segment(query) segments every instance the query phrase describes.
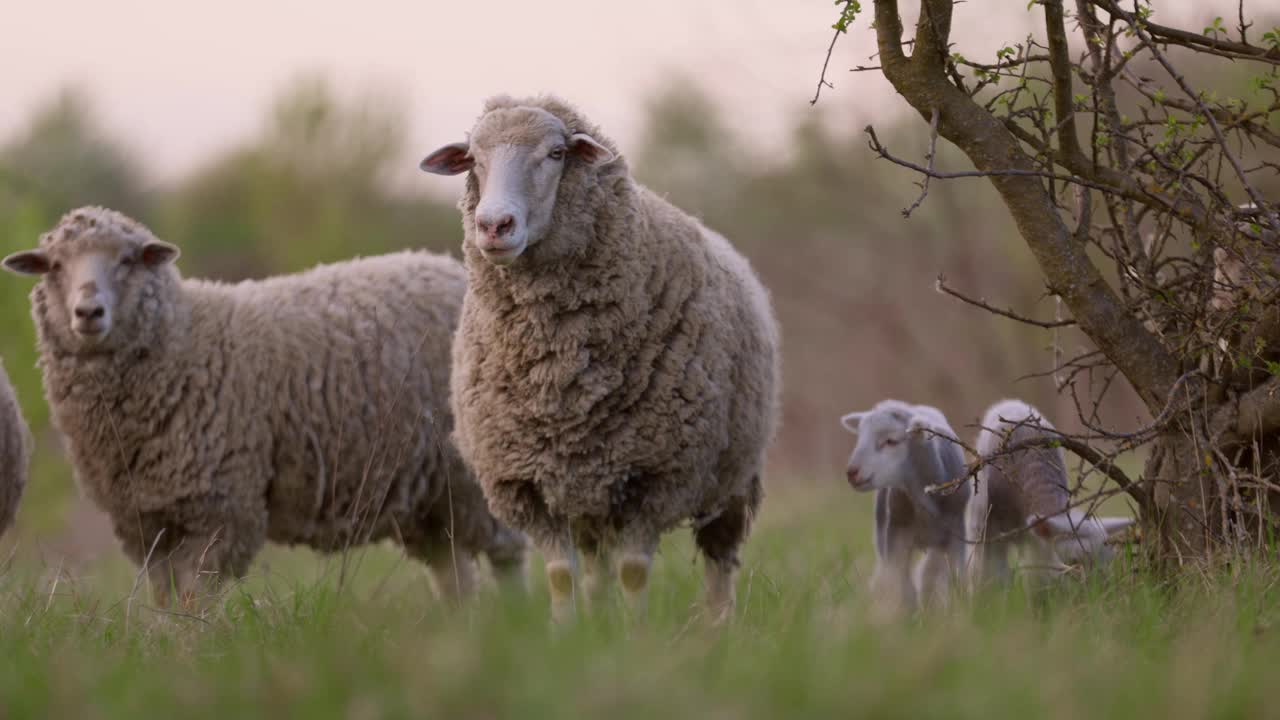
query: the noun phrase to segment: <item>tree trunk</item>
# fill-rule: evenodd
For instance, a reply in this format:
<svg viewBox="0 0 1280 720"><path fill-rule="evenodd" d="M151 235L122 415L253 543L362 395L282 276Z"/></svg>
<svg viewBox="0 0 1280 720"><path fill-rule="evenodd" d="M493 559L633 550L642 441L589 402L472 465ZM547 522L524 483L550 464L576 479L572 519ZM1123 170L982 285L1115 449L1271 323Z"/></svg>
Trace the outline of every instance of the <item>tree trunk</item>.
<svg viewBox="0 0 1280 720"><path fill-rule="evenodd" d="M1280 509L1280 378L1265 374L1246 379L1263 384L1236 396L1226 387L1251 387L1228 371L1225 382L1184 383L1187 369L1196 367L1200 352L1182 345L1177 333L1156 334L1142 319L1134 304L1119 297L1087 254L1085 246L1066 225L1043 176L1046 164L1056 176L1058 166L1088 186L1176 218L1199 237L1220 245L1232 239L1237 231L1189 194L1168 194L1156 184L1139 182L1129 168L1119 169L1089 158L1080 143L1074 118L1073 69L1065 36L1062 0L1044 0L1053 91L1056 143L1017 133L1017 123L1002 121L962 90L954 68L948 68L950 27L954 0L920 0L920 15L910 56L903 52L903 30L896 0L875 0L875 26L883 74L905 100L925 118L934 118L937 133L957 146L994 185L1036 259L1051 291L1061 298L1084 333L1128 381L1161 425L1144 472L1144 534L1163 558L1179 561L1203 557L1224 543L1229 546L1256 543L1260 548L1272 531L1271 507ZM1243 336L1259 354L1280 348L1280 313L1272 312L1270 323L1255 323L1254 331L1266 337ZM1193 336L1202 326L1182 330Z"/></svg>

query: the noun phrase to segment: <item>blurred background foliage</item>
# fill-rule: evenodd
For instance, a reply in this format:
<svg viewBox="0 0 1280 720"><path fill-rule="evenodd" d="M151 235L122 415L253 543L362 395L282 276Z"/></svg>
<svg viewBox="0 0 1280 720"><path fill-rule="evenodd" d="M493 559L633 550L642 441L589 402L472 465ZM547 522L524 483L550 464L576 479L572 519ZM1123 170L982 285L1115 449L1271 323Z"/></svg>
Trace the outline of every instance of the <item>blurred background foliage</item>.
<svg viewBox="0 0 1280 720"><path fill-rule="evenodd" d="M822 110L801 105L781 150L762 150L729 130L722 110L691 80L675 77L647 102L640 142L624 149L638 178L728 236L749 256L772 292L784 333L785 405L783 430L771 459L773 489L843 482L843 461L852 443L835 422L839 415L889 396L941 406L964 437L987 403L1014 394L1037 404L1066 427L1075 413L1070 400L1058 396L1048 378L1022 379L1051 366L1052 334L987 315L934 292L935 276L944 272L954 287L1044 319L1054 314L1037 269L988 182L934 182L925 204L906 220L901 211L919 195L912 173L874 158L859 128L843 131ZM179 266L186 275L232 280L300 270L316 263L416 246L458 255L461 233L455 190L445 196L403 179L428 148L407 147L407 129L413 121L396 96L346 96L322 76L306 76L283 88L265 114L258 132L183 178L161 184L150 179L134 139L110 136L96 119L92 96L71 88L33 109L25 127L0 142L0 255L28 248L67 210L85 204L104 204L134 216L184 250ZM44 405L27 298L32 281L7 275L0 278L0 350L37 441L37 457L15 535L72 560L115 551L102 517L80 500ZM928 136L917 118L903 118L901 127L878 127L879 136L901 156L922 157ZM1142 410L1124 394L1113 396L1106 419L1118 427L1136 423ZM948 147L939 147L938 167L961 170L969 164ZM1065 332L1057 341L1068 354L1083 349L1081 337Z"/></svg>

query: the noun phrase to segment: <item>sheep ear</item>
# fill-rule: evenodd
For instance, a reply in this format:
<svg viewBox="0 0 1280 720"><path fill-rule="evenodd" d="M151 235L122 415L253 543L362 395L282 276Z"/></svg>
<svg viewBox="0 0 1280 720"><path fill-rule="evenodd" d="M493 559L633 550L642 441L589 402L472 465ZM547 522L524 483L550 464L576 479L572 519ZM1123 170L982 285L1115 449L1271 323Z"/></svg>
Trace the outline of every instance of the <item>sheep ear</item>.
<svg viewBox="0 0 1280 720"><path fill-rule="evenodd" d="M162 241L150 241L143 246L140 253L140 260L146 267L153 268L174 262L181 255L178 246Z"/></svg>
<svg viewBox="0 0 1280 720"><path fill-rule="evenodd" d="M42 275L50 271L51 264L47 255L44 250L33 250L18 252L5 257L3 261L3 266L12 273L24 275Z"/></svg>
<svg viewBox="0 0 1280 720"><path fill-rule="evenodd" d="M856 435L859 431L861 420L869 413L865 412L853 412L845 415L840 418L841 425L849 432Z"/></svg>
<svg viewBox="0 0 1280 720"><path fill-rule="evenodd" d="M574 133L569 139L570 152L576 157L583 160L591 165L600 166L613 161L617 157L614 153L586 133Z"/></svg>
<svg viewBox="0 0 1280 720"><path fill-rule="evenodd" d="M1028 517L1027 522L1036 534L1047 540L1064 537L1073 537L1077 535L1077 531L1084 523L1079 523L1073 526L1071 518L1065 514L1058 514L1043 519L1035 515Z"/></svg>
<svg viewBox="0 0 1280 720"><path fill-rule="evenodd" d="M1136 520L1130 517L1099 517L1096 518L1105 530L1107 535L1111 536L1121 532L1131 526L1135 524Z"/></svg>
<svg viewBox="0 0 1280 720"><path fill-rule="evenodd" d="M420 169L426 172L442 175L454 175L471 170L475 165L474 157L470 154L469 142L459 142L446 145L429 154L420 164Z"/></svg>

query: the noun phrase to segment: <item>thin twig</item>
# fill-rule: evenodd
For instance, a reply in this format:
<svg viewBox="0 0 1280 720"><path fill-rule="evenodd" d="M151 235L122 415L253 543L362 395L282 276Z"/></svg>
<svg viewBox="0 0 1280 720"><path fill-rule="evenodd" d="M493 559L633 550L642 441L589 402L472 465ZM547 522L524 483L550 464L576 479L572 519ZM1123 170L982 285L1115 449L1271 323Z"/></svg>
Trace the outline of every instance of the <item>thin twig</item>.
<svg viewBox="0 0 1280 720"><path fill-rule="evenodd" d="M824 80L835 45L843 31L837 27L827 49L815 92L814 97L810 100L810 105L813 106L818 102L822 88L825 86L834 90L834 84Z"/></svg>
<svg viewBox="0 0 1280 720"><path fill-rule="evenodd" d="M931 113L929 149L926 156L928 173L926 173L921 184L922 191L919 197L907 208L902 211L903 218L909 218L912 212L922 204L928 193L931 176L934 166L938 136L939 110L935 107Z"/></svg>
<svg viewBox="0 0 1280 720"><path fill-rule="evenodd" d="M943 274L939 274L936 280L935 287L938 292L946 294L958 299L968 304L985 310L992 313L1027 324L1047 329L1071 326L1076 324L1074 320L1068 319L1064 320L1044 321L1029 318L1018 314L1010 310L1003 310L989 304L981 298L975 299L966 296L946 285L946 279Z"/></svg>
<svg viewBox="0 0 1280 720"><path fill-rule="evenodd" d="M1124 194L1123 189L1077 176L1067 176L1039 170L1008 169L944 172L933 170L912 162L904 160L892 155L880 142L873 126L869 125L864 128L869 137L869 146L879 156L895 164L938 179L983 178L1002 176L1018 176L1037 177L1080 185L1113 194Z"/></svg>

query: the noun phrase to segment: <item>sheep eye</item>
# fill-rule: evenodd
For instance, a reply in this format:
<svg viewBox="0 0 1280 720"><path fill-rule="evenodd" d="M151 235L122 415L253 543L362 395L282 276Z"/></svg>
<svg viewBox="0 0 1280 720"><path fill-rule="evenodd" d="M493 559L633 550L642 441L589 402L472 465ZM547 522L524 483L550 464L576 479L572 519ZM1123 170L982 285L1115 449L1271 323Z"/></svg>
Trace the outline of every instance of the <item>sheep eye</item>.
<svg viewBox="0 0 1280 720"><path fill-rule="evenodd" d="M549 159L557 161L560 161L564 159L566 151L564 147L557 147L552 149L548 155Z"/></svg>
<svg viewBox="0 0 1280 720"><path fill-rule="evenodd" d="M53 274L59 273L62 268L62 264L59 262L54 262L51 266L49 272Z"/></svg>
<svg viewBox="0 0 1280 720"><path fill-rule="evenodd" d="M128 255L121 258L119 262L120 266L128 268L133 266L136 262L135 256Z"/></svg>
<svg viewBox="0 0 1280 720"><path fill-rule="evenodd" d="M891 447L895 446L900 442L895 438L886 438L881 441L881 447Z"/></svg>

